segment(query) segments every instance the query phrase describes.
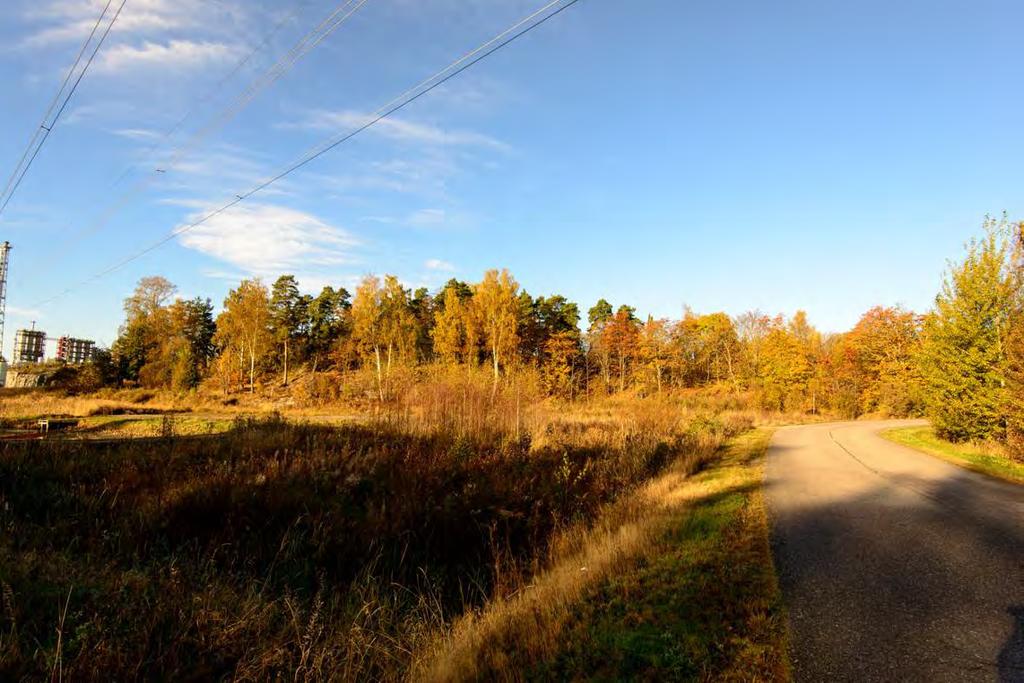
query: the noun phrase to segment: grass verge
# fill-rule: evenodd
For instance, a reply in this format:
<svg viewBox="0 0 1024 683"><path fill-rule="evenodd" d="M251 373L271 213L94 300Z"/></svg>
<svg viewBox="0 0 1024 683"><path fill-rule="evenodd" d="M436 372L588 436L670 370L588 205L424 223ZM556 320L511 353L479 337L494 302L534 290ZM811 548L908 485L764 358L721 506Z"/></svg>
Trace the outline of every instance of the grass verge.
<svg viewBox="0 0 1024 683"><path fill-rule="evenodd" d="M937 436L929 426L915 426L894 428L882 431L881 436L893 442L913 448L971 470L1016 483L1024 483L1024 463L1014 461L998 451L996 447L982 444L968 443L952 443Z"/></svg>
<svg viewBox="0 0 1024 683"><path fill-rule="evenodd" d="M423 679L442 680L746 680L789 680L785 620L768 542L768 525L762 491L763 457L772 431L763 428L729 440L714 463L692 476L670 469L631 498L629 511L613 516L625 521L616 528L597 529L582 545L582 550L535 579L527 590L464 620L416 671Z"/></svg>

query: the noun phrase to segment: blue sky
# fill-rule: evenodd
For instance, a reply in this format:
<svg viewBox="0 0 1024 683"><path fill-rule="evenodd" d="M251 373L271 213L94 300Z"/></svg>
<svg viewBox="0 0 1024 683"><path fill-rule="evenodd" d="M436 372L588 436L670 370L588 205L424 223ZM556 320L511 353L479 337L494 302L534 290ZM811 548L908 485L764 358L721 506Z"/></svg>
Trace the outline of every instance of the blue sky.
<svg viewBox="0 0 1024 683"><path fill-rule="evenodd" d="M822 330L842 331L874 304L928 308L945 266L988 213L1022 216L1020 49L1024 5L1007 1L702 2L586 0L422 99L239 207L88 286L75 285L286 166L311 146L360 123L366 114L545 3L539 0L372 0L232 118L223 114L232 101L337 6L335 0L130 0L72 103L0 222L0 237L13 242L7 336L31 319L53 336L66 333L112 343L121 317L121 302L141 276L161 273L187 296L208 295L217 303L240 278L293 272L310 292L326 284L350 285L366 272L398 274L408 285L436 287L451 276L473 281L488 267L508 267L531 294L560 293L588 308L599 296L659 316L678 317L686 304L697 310L792 312L802 307ZM8 0L0 30L0 171L9 174L104 0ZM228 79L241 60L263 42L266 46ZM190 118L174 135L165 134L187 112ZM39 303L69 287L74 291L44 306Z"/></svg>

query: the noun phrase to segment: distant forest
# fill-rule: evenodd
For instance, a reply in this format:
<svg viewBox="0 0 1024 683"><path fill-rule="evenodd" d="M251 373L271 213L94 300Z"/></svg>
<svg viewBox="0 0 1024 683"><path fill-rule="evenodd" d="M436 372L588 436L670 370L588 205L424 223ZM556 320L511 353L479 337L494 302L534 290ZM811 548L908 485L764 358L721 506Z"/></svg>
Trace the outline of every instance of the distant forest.
<svg viewBox="0 0 1024 683"><path fill-rule="evenodd" d="M848 333L821 334L800 310L790 318L753 311L733 317L721 312L702 314L687 310L679 321L640 315L631 305L600 300L583 315L578 305L559 295L532 297L507 270L490 270L475 284L452 279L437 291L406 289L395 276L365 276L354 292L326 286L316 297L302 294L295 276L284 274L269 286L258 279L245 280L228 294L217 317L210 299L176 299L174 285L162 277L144 277L124 305L125 319L113 348L77 374L79 390L126 384L185 392L197 389L230 393L288 384L301 367L307 390L326 401L344 398L354 386L377 401L388 401L403 386L438 368L465 368L467 372L486 373L495 386L513 380L556 399L571 400L627 392L636 397L701 388L749 394L763 410L832 414L840 417L928 415L939 434L951 440L993 439L1006 442L1015 454L1024 448L1024 224L1004 219L986 219L981 236L969 242L961 259L950 266L932 310L921 314L895 307L872 307Z"/></svg>

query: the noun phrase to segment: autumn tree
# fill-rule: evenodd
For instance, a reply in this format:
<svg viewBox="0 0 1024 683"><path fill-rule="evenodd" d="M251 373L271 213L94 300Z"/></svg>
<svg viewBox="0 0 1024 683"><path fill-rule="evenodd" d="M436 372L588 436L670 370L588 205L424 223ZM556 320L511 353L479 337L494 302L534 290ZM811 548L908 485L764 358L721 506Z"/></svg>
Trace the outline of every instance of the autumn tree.
<svg viewBox="0 0 1024 683"><path fill-rule="evenodd" d="M549 394L572 399L576 383L575 375L581 352L581 338L578 330L562 330L547 336L544 345L543 381L545 389Z"/></svg>
<svg viewBox="0 0 1024 683"><path fill-rule="evenodd" d="M879 307L871 308L863 315L853 329L833 340L822 362L829 365L825 375L832 384L829 390L831 403L843 413L852 416L875 412L893 416L904 416L918 413L923 399L919 367L921 322L919 316L899 308Z"/></svg>
<svg viewBox="0 0 1024 683"><path fill-rule="evenodd" d="M435 295L433 308L434 312L430 332L434 356L443 362L453 364L461 362L474 364L478 361L479 324L476 320L471 302L473 291L472 287L466 283L452 277Z"/></svg>
<svg viewBox="0 0 1024 683"><path fill-rule="evenodd" d="M583 351L583 341L579 326L580 315L578 306L561 295L553 295L546 297L538 297L535 302L535 309L538 329L537 340L538 345L537 354L545 379L546 390L551 394L572 398L577 384L580 363Z"/></svg>
<svg viewBox="0 0 1024 683"><path fill-rule="evenodd" d="M704 381L703 362L705 357L704 343L699 327L700 316L694 313L690 308L686 306L682 318L674 323L671 327L670 333L672 372L674 383L679 387L686 387L695 386Z"/></svg>
<svg viewBox="0 0 1024 683"><path fill-rule="evenodd" d="M740 353L740 344L732 320L724 313L696 314L687 308L682 319L675 324L671 331L671 342L674 353L673 363L677 384L687 386L735 380Z"/></svg>
<svg viewBox="0 0 1024 683"><path fill-rule="evenodd" d="M213 357L214 351L212 340L215 328L212 315L212 306L208 299L174 300L175 286L162 277L149 277L141 279L133 294L125 300L125 321L112 351L121 378L132 380L149 387L168 387L181 391L197 387Z"/></svg>
<svg viewBox="0 0 1024 683"><path fill-rule="evenodd" d="M588 318L589 326L587 332L588 356L594 357L598 365L603 381L605 392L610 391L611 354L606 341L605 330L614 314L612 305L606 300L602 298L588 311Z"/></svg>
<svg viewBox="0 0 1024 683"><path fill-rule="evenodd" d="M639 321L636 317L634 308L622 304L604 328L603 336L619 375L619 390L624 391L626 387L626 378L637 355L639 336Z"/></svg>
<svg viewBox="0 0 1024 683"><path fill-rule="evenodd" d="M491 356L495 391L498 385L500 369L512 361L517 347L518 317L519 312L517 296L518 284L504 268L500 273L496 270L487 271L482 281L475 286L472 300L474 316L479 323L483 339Z"/></svg>
<svg viewBox="0 0 1024 683"><path fill-rule="evenodd" d="M732 381L735 377L739 346L737 334L731 318L723 312L701 315L697 322L697 329L702 342L702 362L705 369L705 377L708 382Z"/></svg>
<svg viewBox="0 0 1024 683"><path fill-rule="evenodd" d="M379 398L383 401L386 395L385 384L390 377L394 363L414 352L416 339L416 329L415 318L410 308L409 294L394 275L385 276L383 283L375 276L367 275L357 289L352 307L353 335L365 355L373 358Z"/></svg>
<svg viewBox="0 0 1024 683"><path fill-rule="evenodd" d="M1008 267L1008 246L1004 224L987 219L983 238L968 243L963 261L949 268L932 312L925 317L922 367L927 389L927 411L934 427L941 436L956 441L975 439L1000 438L1004 435L1006 423L1004 411L1007 399L1006 385L1008 366L1005 345L1014 297L1014 279Z"/></svg>
<svg viewBox="0 0 1024 683"><path fill-rule="evenodd" d="M389 369L395 361L412 361L416 360L417 320L414 314L410 292L402 286L398 278L392 275L387 275L384 280L382 295L384 333L387 341L387 361Z"/></svg>
<svg viewBox="0 0 1024 683"><path fill-rule="evenodd" d="M793 410L801 408L807 393L808 384L812 377L812 368L809 362L805 346L797 336L781 325L774 325L762 342L759 381L759 395L763 407L780 411Z"/></svg>
<svg viewBox="0 0 1024 683"><path fill-rule="evenodd" d="M805 310L798 310L788 324L788 331L796 341L808 367L808 374L805 390L806 394L805 398L811 402L809 408L812 413L817 413L819 407L818 403L823 383L821 358L823 350L821 334L809 323Z"/></svg>
<svg viewBox="0 0 1024 683"><path fill-rule="evenodd" d="M168 337L170 321L166 306L176 292L176 287L163 277L153 276L140 279L134 291L124 302L125 320L119 331L119 335L113 346L112 353L120 378L135 381L143 380L143 368L148 364L159 362L162 341Z"/></svg>
<svg viewBox="0 0 1024 683"><path fill-rule="evenodd" d="M739 374L742 384L748 388L756 386L761 369L764 343L768 334L782 322L758 310L751 310L736 317L734 324L739 343L740 359L740 365Z"/></svg>
<svg viewBox="0 0 1024 683"><path fill-rule="evenodd" d="M248 365L249 392L254 392L256 370L257 366L266 356L275 341L272 332L272 313L270 295L265 285L259 279L243 280L237 289L230 290L225 300L223 310L217 319L217 341L225 351L237 354L240 366Z"/></svg>
<svg viewBox="0 0 1024 683"><path fill-rule="evenodd" d="M1005 404L1006 426L1006 440L1011 455L1019 460L1024 461L1024 221L1010 227L1010 284L1012 292L1006 338L1006 355L1007 359Z"/></svg>
<svg viewBox="0 0 1024 683"><path fill-rule="evenodd" d="M670 345L671 341L667 319L656 319L649 315L646 322L640 329L638 353L638 359L644 368L648 378L653 378L655 388L660 393L663 387L664 375L670 359Z"/></svg>
<svg viewBox="0 0 1024 683"><path fill-rule="evenodd" d="M434 323L432 329L433 350L438 359L445 363L456 364L463 360L468 361L472 351L469 329L470 308L468 302L471 292L465 297L461 296L457 288L445 287L438 298L439 304L434 314Z"/></svg>
<svg viewBox="0 0 1024 683"><path fill-rule="evenodd" d="M849 333L828 335L823 338L822 353L818 366L821 377L821 384L823 401L833 410L843 417L854 418L862 414L862 394L866 381L866 374L863 369L860 354Z"/></svg>

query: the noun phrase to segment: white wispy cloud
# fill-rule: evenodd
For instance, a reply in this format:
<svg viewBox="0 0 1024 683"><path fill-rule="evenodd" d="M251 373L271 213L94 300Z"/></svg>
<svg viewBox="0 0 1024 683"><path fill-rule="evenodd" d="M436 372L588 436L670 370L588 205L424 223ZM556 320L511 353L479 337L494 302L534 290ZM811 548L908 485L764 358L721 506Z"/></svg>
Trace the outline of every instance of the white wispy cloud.
<svg viewBox="0 0 1024 683"><path fill-rule="evenodd" d="M488 148L501 151L510 151L510 146L500 140L479 132L462 129L450 129L402 118L388 117L377 122L365 131L396 141L419 144L450 147L455 146ZM353 130L364 126L375 118L370 114L351 110L333 111L315 109L306 113L302 120L281 125L286 128L341 131Z"/></svg>
<svg viewBox="0 0 1024 683"><path fill-rule="evenodd" d="M95 17L81 19L70 19L65 22L43 28L31 34L22 41L22 47L50 47L58 43L83 41L90 33L96 24ZM155 33L182 27L182 23L157 14L147 13L145 14L128 14L118 18L116 28L121 33ZM98 30L102 31L105 24L101 24Z"/></svg>
<svg viewBox="0 0 1024 683"><path fill-rule="evenodd" d="M157 200L157 204L181 207L196 210L206 209L210 206L210 202L203 200L179 197L168 197Z"/></svg>
<svg viewBox="0 0 1024 683"><path fill-rule="evenodd" d="M238 194L249 190L272 174L278 168L271 160L254 151L226 143L219 143L214 146L190 149L180 158L173 152L164 152L155 156L151 154L138 157L140 166L151 169L160 168L166 172L159 176L160 188L170 195L161 203L188 206L198 203L204 206L220 204ZM287 177L260 191L260 198L290 196L294 194L293 185Z"/></svg>
<svg viewBox="0 0 1024 683"><path fill-rule="evenodd" d="M305 181L314 183L328 192L348 196L367 193L386 192L418 196L421 200L442 201L446 198L449 180L462 172L461 167L448 155L441 153L428 153L421 156L373 161L360 165L359 172L323 173L306 173L303 177Z"/></svg>
<svg viewBox="0 0 1024 683"><path fill-rule="evenodd" d="M446 219L446 213L444 209L434 208L426 208L413 212L405 221L413 226L422 227L429 227L438 226L444 224Z"/></svg>
<svg viewBox="0 0 1024 683"><path fill-rule="evenodd" d="M201 28L205 31L215 31L222 26L225 30L233 24L224 20L230 17L239 17L241 9L230 3L214 3L203 0L130 0L119 16L112 32L114 38L150 36L165 34L170 31ZM37 27L20 42L23 48L48 48L60 43L81 41L91 32L107 0L46 0L33 4L24 14L24 19ZM114 3L100 26L100 31L112 17L118 3Z"/></svg>
<svg viewBox="0 0 1024 683"><path fill-rule="evenodd" d="M237 206L180 235L177 240L185 247L213 257L245 272L257 275L275 275L285 271L351 264L355 261L352 252L361 242L345 230L328 224L310 213L272 204L252 204ZM187 218L183 226L198 219L204 214L200 212Z"/></svg>
<svg viewBox="0 0 1024 683"><path fill-rule="evenodd" d="M439 259L428 259L424 265L428 270L446 272L454 272L458 269L454 265L449 262Z"/></svg>
<svg viewBox="0 0 1024 683"><path fill-rule="evenodd" d="M220 42L197 42L189 40L172 40L165 43L147 41L139 46L123 44L113 46L103 51L95 68L104 73L120 72L130 68L159 66L164 69L175 69L194 68L223 62L233 58L237 53L236 47Z"/></svg>
<svg viewBox="0 0 1024 683"><path fill-rule="evenodd" d="M522 95L509 84L486 76L469 74L439 86L430 102L431 110L446 112L485 114L506 106L510 103L522 100Z"/></svg>
<svg viewBox="0 0 1024 683"><path fill-rule="evenodd" d="M125 128L112 131L115 135L133 140L150 141L164 138L162 134L151 130L135 128Z"/></svg>

